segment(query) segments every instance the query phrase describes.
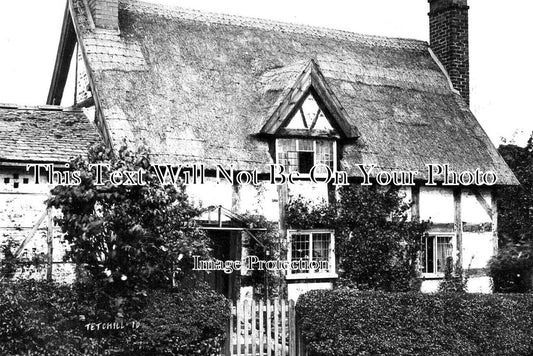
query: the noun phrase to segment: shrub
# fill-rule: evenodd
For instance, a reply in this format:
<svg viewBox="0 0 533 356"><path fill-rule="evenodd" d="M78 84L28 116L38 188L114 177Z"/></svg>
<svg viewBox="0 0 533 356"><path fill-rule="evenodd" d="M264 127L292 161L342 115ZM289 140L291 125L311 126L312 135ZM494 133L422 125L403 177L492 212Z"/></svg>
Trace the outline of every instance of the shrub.
<svg viewBox="0 0 533 356"><path fill-rule="evenodd" d="M201 212L189 202L182 184L162 186L156 173L151 167L148 159L149 153L140 148L135 153L123 146L115 155L101 144L90 148L87 159L79 157L71 162L70 169L80 172L80 185L59 185L52 189L48 204L61 210L61 216L56 219L69 246L66 256L78 265L83 265L89 274L93 288L101 292L99 298L102 304L107 304L110 310L114 310L118 318L124 317L124 309L143 300L149 289L170 287L177 270L185 271L192 266L192 255L208 256L209 252L207 236L199 229L194 219ZM109 178L110 172L123 174L141 171L143 179L137 177L136 184L112 184ZM110 169L103 169L103 183L98 185L98 176L91 164L107 164Z"/></svg>
<svg viewBox="0 0 533 356"><path fill-rule="evenodd" d="M90 354L98 354L98 342L82 336L83 322L82 315L86 315L90 308L88 303L79 298L73 287L46 282L37 282L33 280L22 280L17 282L3 285L0 294L0 354L16 355L30 353L34 355L81 355L83 349Z"/></svg>
<svg viewBox="0 0 533 356"><path fill-rule="evenodd" d="M297 304L298 323L310 355L318 356L383 355L531 355L533 351L533 296L525 294L507 295L486 295L455 293L424 294L411 292L403 293L361 292L345 289L325 291L312 291L301 296Z"/></svg>
<svg viewBox="0 0 533 356"><path fill-rule="evenodd" d="M491 277L493 278L495 291L507 293L531 291L533 286L533 166L533 135L524 148L514 145L502 145L497 149L522 185L502 187L499 193L498 206L498 224L499 250L497 255L491 261L489 265Z"/></svg>
<svg viewBox="0 0 533 356"><path fill-rule="evenodd" d="M502 293L522 293L530 291L532 286L531 280L531 273L533 270L533 257L532 259L533 243L530 241L518 243L509 243L499 249L498 254L491 259L489 263L489 273L492 278L494 286L494 291Z"/></svg>
<svg viewBox="0 0 533 356"><path fill-rule="evenodd" d="M141 325L137 332L129 334L122 343L125 355L134 352L149 355L188 355L192 354L211 355L218 355L224 338L226 323L230 316L230 302L204 284L194 289L187 289L175 291L170 293L161 291L154 292L150 298L150 303L143 312L143 316L139 321Z"/></svg>
<svg viewBox="0 0 533 356"><path fill-rule="evenodd" d="M452 257L447 257L446 262L444 274L444 278L439 284L438 292L445 293L466 293L468 280L468 275L465 275L459 259L454 265Z"/></svg>
<svg viewBox="0 0 533 356"><path fill-rule="evenodd" d="M229 316L229 305L226 299L205 286L198 286L196 290L154 291L150 294L144 309L136 315L135 320L141 325L136 329L128 328L97 333L87 331L85 325L90 322L114 322L114 315L97 309L93 300L76 286L57 285L53 283L28 280L4 285L0 292L0 355L17 355L21 354L42 355L187 355L195 354L216 355L224 339L225 323Z"/></svg>

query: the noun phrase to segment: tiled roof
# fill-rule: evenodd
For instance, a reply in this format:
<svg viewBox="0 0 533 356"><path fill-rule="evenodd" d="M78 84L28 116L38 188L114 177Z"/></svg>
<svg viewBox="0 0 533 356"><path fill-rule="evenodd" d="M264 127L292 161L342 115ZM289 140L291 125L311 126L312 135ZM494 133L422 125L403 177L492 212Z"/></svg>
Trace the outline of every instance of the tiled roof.
<svg viewBox="0 0 533 356"><path fill-rule="evenodd" d="M100 140L94 125L90 123L86 115L80 110L64 108L53 106L27 107L19 107L14 105L0 104L0 163L11 162L68 162L71 157L86 154L88 145Z"/></svg>

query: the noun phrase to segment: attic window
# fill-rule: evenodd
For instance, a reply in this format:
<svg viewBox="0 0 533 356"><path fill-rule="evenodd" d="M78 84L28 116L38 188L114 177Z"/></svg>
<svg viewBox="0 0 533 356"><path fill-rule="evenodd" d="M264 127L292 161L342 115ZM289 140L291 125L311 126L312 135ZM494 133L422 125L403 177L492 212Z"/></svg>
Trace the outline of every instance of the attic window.
<svg viewBox="0 0 533 356"><path fill-rule="evenodd" d="M305 174L309 174L313 166L321 164L326 166L335 172L335 163L336 141L321 139L313 139L285 138L276 140L277 163L285 167L288 172L297 172ZM317 167L316 174L321 174L326 173L325 168Z"/></svg>

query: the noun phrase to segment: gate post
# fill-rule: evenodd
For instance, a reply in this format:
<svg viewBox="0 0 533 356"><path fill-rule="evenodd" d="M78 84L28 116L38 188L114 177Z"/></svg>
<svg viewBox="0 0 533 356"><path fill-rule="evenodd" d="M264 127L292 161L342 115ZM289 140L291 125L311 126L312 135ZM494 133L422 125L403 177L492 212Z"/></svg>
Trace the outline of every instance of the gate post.
<svg viewBox="0 0 533 356"><path fill-rule="evenodd" d="M224 356L231 356L232 338L232 330L233 310L232 312L233 307L232 305L230 316L226 323L226 336L224 344L223 353Z"/></svg>
<svg viewBox="0 0 533 356"><path fill-rule="evenodd" d="M294 323L296 324L295 331L296 336L295 349L295 356L307 356L307 353L304 340L302 334L301 335L301 330L299 326L299 323Z"/></svg>
<svg viewBox="0 0 533 356"><path fill-rule="evenodd" d="M297 344L296 331L296 321L295 304L293 300L290 300L289 303L289 356L297 356L297 347L296 342Z"/></svg>

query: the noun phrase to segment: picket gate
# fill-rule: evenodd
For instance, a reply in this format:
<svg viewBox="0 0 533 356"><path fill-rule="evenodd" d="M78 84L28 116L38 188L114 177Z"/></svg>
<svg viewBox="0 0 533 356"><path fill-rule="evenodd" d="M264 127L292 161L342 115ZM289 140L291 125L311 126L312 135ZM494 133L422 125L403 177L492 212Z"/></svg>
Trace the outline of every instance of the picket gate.
<svg viewBox="0 0 533 356"><path fill-rule="evenodd" d="M224 350L224 356L298 356L303 355L303 345L296 326L295 301L277 300L258 301L250 300L237 301L232 307L232 312L227 328L227 337Z"/></svg>

